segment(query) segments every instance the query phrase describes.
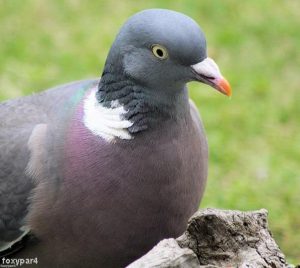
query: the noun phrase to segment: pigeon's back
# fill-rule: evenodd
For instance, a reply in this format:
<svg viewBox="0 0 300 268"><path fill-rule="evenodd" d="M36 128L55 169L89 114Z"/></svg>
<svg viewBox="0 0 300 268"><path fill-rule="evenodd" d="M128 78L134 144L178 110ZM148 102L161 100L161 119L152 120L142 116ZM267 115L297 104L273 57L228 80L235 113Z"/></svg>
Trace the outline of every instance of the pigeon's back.
<svg viewBox="0 0 300 268"><path fill-rule="evenodd" d="M0 176L1 181L5 178L11 177L11 172L14 172L24 170L24 165L26 165L26 154L27 142L35 125L46 121L46 115L42 106L37 106L35 102L37 95L36 96L32 96L4 102L0 104Z"/></svg>

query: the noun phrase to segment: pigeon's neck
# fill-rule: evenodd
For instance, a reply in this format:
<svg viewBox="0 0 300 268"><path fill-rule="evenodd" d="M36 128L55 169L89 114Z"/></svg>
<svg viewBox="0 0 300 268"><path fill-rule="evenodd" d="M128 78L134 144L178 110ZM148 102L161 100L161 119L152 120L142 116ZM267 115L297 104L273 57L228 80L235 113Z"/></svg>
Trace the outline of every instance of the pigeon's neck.
<svg viewBox="0 0 300 268"><path fill-rule="evenodd" d="M117 75L111 72L105 70L99 83L96 95L97 100L102 107L111 108L122 107L124 110L123 119L132 123L126 130L132 135L143 131L161 127L161 125L170 120L176 122L176 121L184 118L189 110L188 105L188 96L186 88L183 88L179 90L174 89L157 90L148 88L136 81L135 81L123 74Z"/></svg>

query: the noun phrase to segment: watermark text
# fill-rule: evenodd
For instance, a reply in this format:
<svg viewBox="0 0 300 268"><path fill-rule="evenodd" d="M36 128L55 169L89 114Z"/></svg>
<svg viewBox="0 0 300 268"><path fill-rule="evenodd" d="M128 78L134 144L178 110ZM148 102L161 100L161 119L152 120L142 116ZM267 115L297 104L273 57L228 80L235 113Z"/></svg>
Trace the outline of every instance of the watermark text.
<svg viewBox="0 0 300 268"><path fill-rule="evenodd" d="M10 258L2 257L0 260L0 267L2 268L19 267L23 265L30 264L38 264L38 259L37 257L33 258Z"/></svg>

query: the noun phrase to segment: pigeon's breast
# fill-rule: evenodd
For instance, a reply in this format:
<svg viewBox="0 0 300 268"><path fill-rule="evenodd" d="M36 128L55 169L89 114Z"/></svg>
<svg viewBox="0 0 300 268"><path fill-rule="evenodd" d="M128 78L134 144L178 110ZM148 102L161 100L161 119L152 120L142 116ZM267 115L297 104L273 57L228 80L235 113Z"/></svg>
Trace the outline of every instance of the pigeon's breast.
<svg viewBox="0 0 300 268"><path fill-rule="evenodd" d="M76 221L68 222L68 218L65 214L65 226L70 225L71 230L80 230L81 236L75 239L84 239L84 237L95 237L94 241L89 241L87 246L92 248L85 252L93 252L101 257L101 252L105 255L107 260L120 256L126 263L126 259L133 259L144 253L160 240L167 237L175 237L181 234L185 227L188 219L198 207L205 183L206 175L206 164L201 159L201 143L195 138L197 133L193 127L188 129L185 122L178 126L166 121L165 126L156 131L146 131L137 135L132 139L128 140L116 139L112 143L91 132L85 125L82 118L84 112L82 106L78 109L67 134L67 140L64 152L64 175L62 192L64 192L63 202L65 207L64 212L69 211L77 211ZM107 255L106 251L113 255Z"/></svg>

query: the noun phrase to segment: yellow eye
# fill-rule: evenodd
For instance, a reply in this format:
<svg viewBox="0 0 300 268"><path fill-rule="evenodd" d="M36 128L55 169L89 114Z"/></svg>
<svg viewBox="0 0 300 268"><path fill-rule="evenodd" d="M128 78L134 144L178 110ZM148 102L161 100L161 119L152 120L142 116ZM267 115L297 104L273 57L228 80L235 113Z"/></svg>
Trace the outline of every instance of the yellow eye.
<svg viewBox="0 0 300 268"><path fill-rule="evenodd" d="M160 45L156 44L155 44L151 46L152 50L152 51L154 55L155 56L160 59L163 60L167 58L168 58L168 53L166 48Z"/></svg>

